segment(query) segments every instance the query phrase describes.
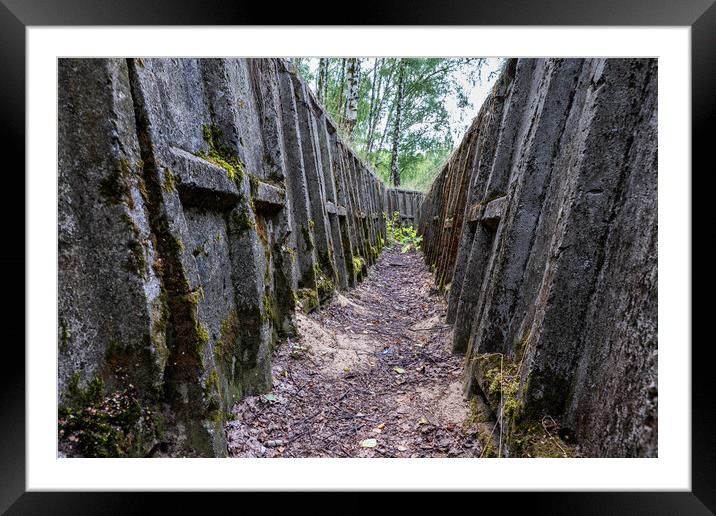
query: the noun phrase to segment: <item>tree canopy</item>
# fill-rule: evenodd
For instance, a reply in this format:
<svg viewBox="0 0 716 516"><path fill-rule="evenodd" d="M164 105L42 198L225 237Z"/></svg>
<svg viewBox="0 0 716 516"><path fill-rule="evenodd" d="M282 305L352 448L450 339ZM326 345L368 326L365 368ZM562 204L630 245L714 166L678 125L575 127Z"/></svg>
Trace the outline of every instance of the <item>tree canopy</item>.
<svg viewBox="0 0 716 516"><path fill-rule="evenodd" d="M456 136L451 130L451 113L446 102L448 98L456 100L456 109L471 107L469 89L484 81L493 79L497 73L495 69L483 74L487 59L480 58L293 58L293 62L336 122L345 139L350 142L357 153L373 166L385 182L423 191L427 189L454 146Z"/></svg>

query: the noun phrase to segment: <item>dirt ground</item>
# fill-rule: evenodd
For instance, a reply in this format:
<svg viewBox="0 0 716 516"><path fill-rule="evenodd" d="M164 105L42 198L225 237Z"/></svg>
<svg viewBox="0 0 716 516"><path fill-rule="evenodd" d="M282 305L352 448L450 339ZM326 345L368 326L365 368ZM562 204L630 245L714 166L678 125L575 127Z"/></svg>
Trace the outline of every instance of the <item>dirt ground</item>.
<svg viewBox="0 0 716 516"><path fill-rule="evenodd" d="M284 342L273 357L273 388L270 394L244 398L234 409L235 420L227 423L230 456L239 457L479 457L481 452L475 425L469 423L470 407L462 392L462 357L450 354L451 330L443 323L446 307L420 254L387 249L359 287L342 294L336 294L330 304L309 315L296 314L301 339Z"/></svg>

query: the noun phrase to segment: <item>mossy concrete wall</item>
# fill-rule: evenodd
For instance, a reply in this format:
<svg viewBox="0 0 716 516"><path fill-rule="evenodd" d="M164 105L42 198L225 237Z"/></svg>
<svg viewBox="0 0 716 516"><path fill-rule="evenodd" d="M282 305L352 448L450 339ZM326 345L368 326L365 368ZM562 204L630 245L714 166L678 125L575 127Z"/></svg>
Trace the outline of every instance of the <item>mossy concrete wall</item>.
<svg viewBox="0 0 716 516"><path fill-rule="evenodd" d="M587 456L657 456L657 62L653 59L509 59L493 90L459 146L436 179L421 208L419 228L424 237L424 253L449 301L447 321L454 325L454 351L467 354L467 391L485 394L502 423L504 435L553 418L561 428L559 434L577 443L579 452ZM498 377L495 369L499 363L503 374ZM494 397L496 387L504 396Z"/></svg>
<svg viewBox="0 0 716 516"><path fill-rule="evenodd" d="M140 409L129 418L114 414L92 422L85 439L95 439L99 429L107 430L101 440L115 444L109 455L225 456L223 424L232 404L243 395L265 392L271 388L271 349L284 338L295 335L294 314L297 306L309 311L327 300L335 290L353 286L377 258L385 239L386 202L394 198L372 170L340 139L336 126L288 62L277 59L60 59L59 66L59 319L58 323L59 399L63 421L79 422L119 392ZM416 204L404 203L411 218L417 214ZM90 398L98 407L81 407ZM68 454L84 450L68 447Z"/></svg>

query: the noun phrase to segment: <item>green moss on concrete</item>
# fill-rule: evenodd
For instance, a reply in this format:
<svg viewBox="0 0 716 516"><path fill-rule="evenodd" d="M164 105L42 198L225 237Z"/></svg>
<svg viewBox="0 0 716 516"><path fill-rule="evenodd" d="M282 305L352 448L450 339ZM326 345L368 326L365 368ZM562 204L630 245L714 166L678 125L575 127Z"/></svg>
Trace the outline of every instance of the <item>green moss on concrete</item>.
<svg viewBox="0 0 716 516"><path fill-rule="evenodd" d="M145 205L149 203L149 196L144 178L141 175L137 177L137 187L139 191Z"/></svg>
<svg viewBox="0 0 716 516"><path fill-rule="evenodd" d="M262 307L261 320L265 322L274 321L274 316L273 307L270 296L266 292L262 299Z"/></svg>
<svg viewBox="0 0 716 516"><path fill-rule="evenodd" d="M166 344L166 336L167 328L170 317L170 311L167 292L162 285L158 298L156 300L153 314L154 324L152 330L151 340L155 353L157 353L160 363L165 364L169 357L169 351Z"/></svg>
<svg viewBox="0 0 716 516"><path fill-rule="evenodd" d="M205 345L209 340L209 335L207 330L204 325L200 322L198 323L197 324L197 334L199 341L200 345Z"/></svg>
<svg viewBox="0 0 716 516"><path fill-rule="evenodd" d="M196 153L197 156L216 165L225 170L229 179L233 181L240 193L243 188L243 181L245 170L243 162L227 146L219 144L222 134L220 129L211 125L204 125L202 128L203 137L208 147L208 151L200 151Z"/></svg>
<svg viewBox="0 0 716 516"><path fill-rule="evenodd" d="M316 289L318 294L319 300L324 300L331 296L335 289L335 286L332 280L328 278L321 268L318 264L314 264L314 270Z"/></svg>
<svg viewBox="0 0 716 516"><path fill-rule="evenodd" d="M478 367L483 380L482 386L485 393L492 406L499 410L501 406L503 420L511 421L517 419L520 415L522 404L518 396L520 383L519 372L519 365L499 353L477 355Z"/></svg>
<svg viewBox="0 0 716 516"><path fill-rule="evenodd" d="M208 256L209 252L207 248L206 242L202 242L202 243L194 247L192 254L194 257L198 257L199 255Z"/></svg>
<svg viewBox="0 0 716 516"><path fill-rule="evenodd" d="M165 192L170 193L176 190L176 186L175 179L172 171L168 168L164 169L162 188Z"/></svg>
<svg viewBox="0 0 716 516"><path fill-rule="evenodd" d="M198 289L189 292L183 296L183 300L191 307L190 310L195 315L197 306L201 296ZM194 319L194 316L191 318Z"/></svg>
<svg viewBox="0 0 716 516"><path fill-rule="evenodd" d="M126 266L127 271L137 274L140 278L145 279L147 278L147 265L144 247L140 241L132 239L127 243L130 253Z"/></svg>
<svg viewBox="0 0 716 516"><path fill-rule="evenodd" d="M137 390L131 385L126 389L105 394L104 382L98 377L91 379L84 387L80 387L80 373L76 372L70 379L65 397L58 413L58 428L60 442L75 454L87 457L110 457L143 456L153 441L160 437L155 424L155 419L150 410L143 408L138 399Z"/></svg>
<svg viewBox="0 0 716 516"><path fill-rule="evenodd" d="M470 410L469 415L463 424L464 429L468 431L472 429L477 430L477 435L481 448L481 457L488 458L498 457L498 446L495 442L496 422L492 421L484 411L479 402L477 396L473 396L470 400Z"/></svg>
<svg viewBox="0 0 716 516"><path fill-rule="evenodd" d="M204 393L206 404L206 418L216 423L223 423L224 413L224 397L222 391L220 379L216 370L213 368L207 376L204 386Z"/></svg>
<svg viewBox="0 0 716 516"><path fill-rule="evenodd" d="M301 226L301 233L305 243L306 251L311 252L314 248L313 239L311 233L307 227L305 226Z"/></svg>
<svg viewBox="0 0 716 516"><path fill-rule="evenodd" d="M130 253L126 264L125 269L129 272L136 274L143 279L147 279L148 274L145 245L139 228L131 216L124 212L121 217L130 230L131 235L127 244Z"/></svg>
<svg viewBox="0 0 716 516"><path fill-rule="evenodd" d="M302 310L306 313L310 312L319 306L319 298L318 293L316 289L306 288L300 288L296 293L296 301L299 306L301 306Z"/></svg>
<svg viewBox="0 0 716 516"><path fill-rule="evenodd" d="M60 352L65 352L69 349L69 345L71 336L70 331L63 319L59 319L60 327L60 339L59 346Z"/></svg>
<svg viewBox="0 0 716 516"><path fill-rule="evenodd" d="M121 158L118 162L116 167L103 179L100 182L99 190L102 197L110 204L115 204L126 203L131 210L135 207L131 195L131 187L132 167L127 159Z"/></svg>
<svg viewBox="0 0 716 516"><path fill-rule="evenodd" d="M253 201L253 199L258 193L259 183L259 179L254 175L250 174L249 177L250 194Z"/></svg>
<svg viewBox="0 0 716 516"><path fill-rule="evenodd" d="M296 306L294 293L291 280L287 275L290 266L287 267L287 255L291 261L295 252L284 243L278 242L274 242L271 255L273 266L268 272L273 274L273 278L267 277L266 284L273 283L274 318L275 325L273 326L277 333L277 339L296 335L296 331L294 319L294 314Z"/></svg>
<svg viewBox="0 0 716 516"><path fill-rule="evenodd" d="M381 234L379 233L377 236L377 247L378 253L381 253L385 246L385 242Z"/></svg>
<svg viewBox="0 0 716 516"><path fill-rule="evenodd" d="M256 229L256 224L253 218L245 207L233 209L229 217L229 229L238 234L251 229Z"/></svg>
<svg viewBox="0 0 716 516"><path fill-rule="evenodd" d="M523 386L521 386L521 365L529 338L529 333L515 344L518 361L514 361L499 353L477 355L477 376L481 379L479 383L491 406L499 416L503 442L510 456L527 457L570 457L577 456L575 450L560 439L556 432L552 432L544 422L548 420L553 428L559 425L549 414L561 413L559 406L550 405L551 400L564 405L566 386L553 379L546 380L547 373L541 372L538 379L534 378L535 374L531 373ZM558 386L553 393L549 388L542 391L539 400L530 398L529 403L525 403L525 396L530 393L530 382L537 380L540 386Z"/></svg>
<svg viewBox="0 0 716 516"><path fill-rule="evenodd" d="M516 425L511 430L507 441L511 457L566 458L575 458L579 456L574 446L566 443L560 438L557 432L558 425L550 418L545 418L540 421L526 421Z"/></svg>
<svg viewBox="0 0 716 516"><path fill-rule="evenodd" d="M220 336L215 344L214 351L216 362L222 365L225 371L230 371L234 356L238 354L239 332L239 321L237 313L235 309L231 309L226 318L222 321L220 329Z"/></svg>
<svg viewBox="0 0 716 516"><path fill-rule="evenodd" d="M526 351L529 344L531 333L529 329L526 334L514 344L514 354L516 362L521 363L524 357Z"/></svg>

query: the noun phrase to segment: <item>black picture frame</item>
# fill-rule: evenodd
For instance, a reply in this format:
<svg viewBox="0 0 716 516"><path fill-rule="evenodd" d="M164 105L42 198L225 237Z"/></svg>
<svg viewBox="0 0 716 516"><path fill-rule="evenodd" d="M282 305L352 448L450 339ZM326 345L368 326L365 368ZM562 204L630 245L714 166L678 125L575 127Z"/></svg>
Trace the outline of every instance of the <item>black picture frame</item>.
<svg viewBox="0 0 716 516"><path fill-rule="evenodd" d="M26 257L25 250L25 153L25 30L27 26L102 25L233 25L336 24L328 19L329 9L311 13L305 2L273 8L260 2L175 0L56 0L0 0L0 107L2 114L0 141L4 163L2 212L4 251L0 257L4 274L5 300L0 408L0 510L13 514L97 514L138 512L137 493L25 493L25 351L19 343L25 341L25 302ZM712 141L716 84L716 7L713 0L591 0L551 0L482 2L462 0L439 2L425 0L393 2L389 5L369 0L348 19L354 25L456 25L691 26L692 117L692 180L697 166L703 174L713 170L708 149ZM716 456L713 394L715 390L710 339L676 344L692 351L692 492L589 493L544 493L510 494L518 504L530 504L532 512L556 514L712 514L716 509ZM184 496L162 496L161 504L185 504ZM481 496L482 503L505 493ZM694 224L711 219L693 215ZM708 286L700 282L696 289L705 290Z"/></svg>

